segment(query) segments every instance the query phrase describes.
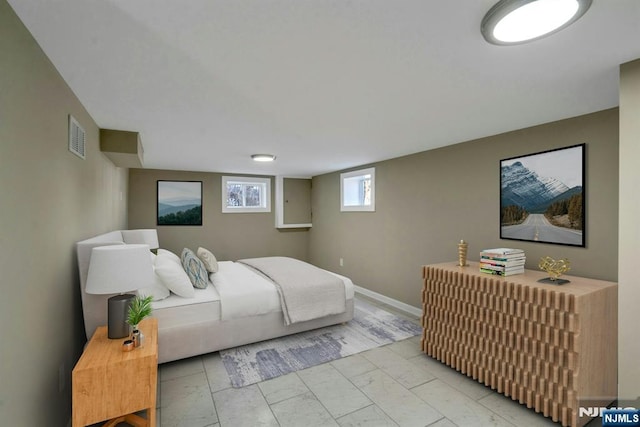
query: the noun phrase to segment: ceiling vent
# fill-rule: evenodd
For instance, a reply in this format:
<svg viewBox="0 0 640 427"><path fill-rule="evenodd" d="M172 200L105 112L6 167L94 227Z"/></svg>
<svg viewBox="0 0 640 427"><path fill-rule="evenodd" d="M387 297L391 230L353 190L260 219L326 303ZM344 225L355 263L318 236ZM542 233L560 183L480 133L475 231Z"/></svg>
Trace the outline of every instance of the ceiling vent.
<svg viewBox="0 0 640 427"><path fill-rule="evenodd" d="M85 159L85 131L78 122L72 115L69 115L69 151L70 151L78 156L83 159Z"/></svg>

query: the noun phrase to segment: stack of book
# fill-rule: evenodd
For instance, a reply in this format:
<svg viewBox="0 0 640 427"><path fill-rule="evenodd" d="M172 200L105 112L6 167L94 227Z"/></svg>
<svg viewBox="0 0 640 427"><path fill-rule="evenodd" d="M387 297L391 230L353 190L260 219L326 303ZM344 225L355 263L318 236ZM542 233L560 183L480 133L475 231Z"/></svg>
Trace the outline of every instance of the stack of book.
<svg viewBox="0 0 640 427"><path fill-rule="evenodd" d="M507 276L524 273L524 267L526 258L524 251L520 249L502 248L495 248L493 249L486 249L480 252L480 271L484 273L503 276Z"/></svg>

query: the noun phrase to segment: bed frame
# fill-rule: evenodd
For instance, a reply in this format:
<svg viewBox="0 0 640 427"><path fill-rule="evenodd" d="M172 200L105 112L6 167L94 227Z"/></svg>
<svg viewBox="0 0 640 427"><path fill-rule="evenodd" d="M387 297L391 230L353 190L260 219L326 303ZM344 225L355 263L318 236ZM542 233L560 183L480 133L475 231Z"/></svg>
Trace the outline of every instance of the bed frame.
<svg viewBox="0 0 640 427"><path fill-rule="evenodd" d="M196 322L184 324L172 324L164 319L159 319L158 332L159 352L158 363L163 363L265 340L349 321L353 318L354 308L353 297L346 302L347 312L286 326L282 311L224 321L220 320ZM77 243L77 254L83 312L87 339L91 337L97 327L107 323L107 300L110 295L94 295L85 293L86 283L92 249L99 246L118 245L127 244L121 231L113 231Z"/></svg>

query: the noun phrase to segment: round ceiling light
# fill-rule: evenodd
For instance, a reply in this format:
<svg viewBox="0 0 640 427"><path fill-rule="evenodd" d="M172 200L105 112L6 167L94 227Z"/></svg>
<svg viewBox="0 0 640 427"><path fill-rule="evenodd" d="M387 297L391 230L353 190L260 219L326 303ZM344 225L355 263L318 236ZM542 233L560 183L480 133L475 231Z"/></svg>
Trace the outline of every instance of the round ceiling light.
<svg viewBox="0 0 640 427"><path fill-rule="evenodd" d="M275 155L267 154L255 154L251 155L251 157L254 161L261 162L269 162L274 161L276 157Z"/></svg>
<svg viewBox="0 0 640 427"><path fill-rule="evenodd" d="M492 44L503 45L521 44L547 36L563 29L579 19L590 7L592 0L501 0L490 9L482 20L481 31L485 39Z"/></svg>

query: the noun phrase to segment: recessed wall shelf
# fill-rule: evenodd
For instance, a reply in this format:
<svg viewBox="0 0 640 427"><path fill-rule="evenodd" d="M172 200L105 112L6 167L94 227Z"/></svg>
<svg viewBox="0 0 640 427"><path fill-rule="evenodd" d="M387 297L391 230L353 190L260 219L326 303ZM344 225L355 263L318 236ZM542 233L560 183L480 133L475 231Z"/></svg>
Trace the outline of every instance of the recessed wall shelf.
<svg viewBox="0 0 640 427"><path fill-rule="evenodd" d="M311 179L307 178L296 178L276 176L276 192L275 196L276 204L276 228L283 229L308 228L312 228L311 209Z"/></svg>

